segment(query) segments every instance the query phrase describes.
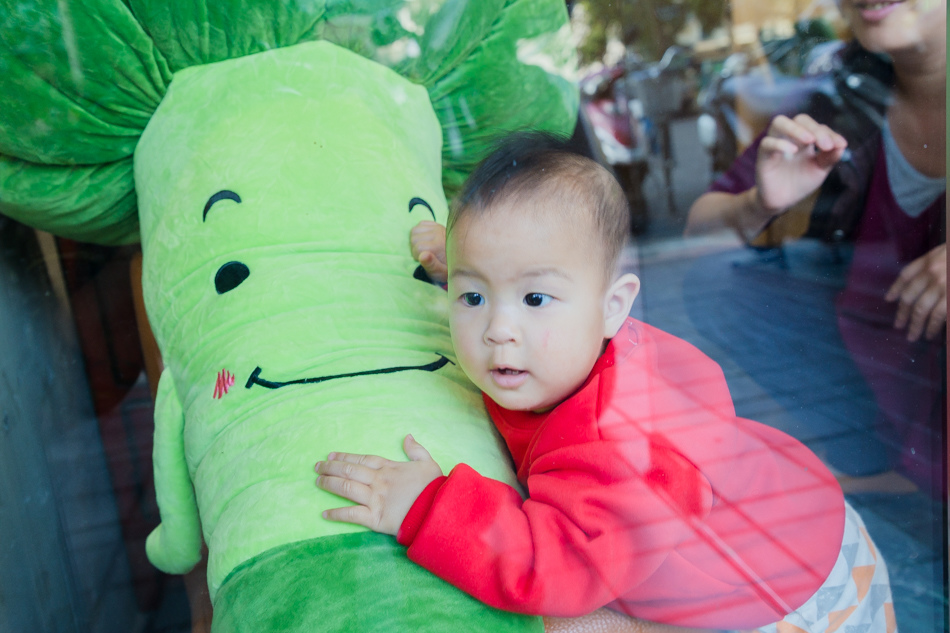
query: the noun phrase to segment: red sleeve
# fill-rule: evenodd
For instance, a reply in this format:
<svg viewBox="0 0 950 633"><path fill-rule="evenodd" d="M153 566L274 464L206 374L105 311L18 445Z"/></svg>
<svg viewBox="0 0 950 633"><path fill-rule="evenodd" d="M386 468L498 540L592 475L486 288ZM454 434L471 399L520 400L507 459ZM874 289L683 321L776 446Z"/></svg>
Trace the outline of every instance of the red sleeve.
<svg viewBox="0 0 950 633"><path fill-rule="evenodd" d="M415 500L399 528L396 537L399 544L407 546L413 542L423 521L428 513L440 488L448 478L443 476L432 481Z"/></svg>
<svg viewBox="0 0 950 633"><path fill-rule="evenodd" d="M616 391L600 414L602 430L615 418L619 432L635 425L656 444L667 442L671 451L695 465L712 487L715 501L711 513L695 524L695 537L684 540L647 582L625 596L627 606L641 618L685 626L748 630L779 619L801 605L819 589L838 558L844 523L844 496L831 473L807 447L781 431L737 417L720 367L687 342L640 323L641 336L637 351L626 360L626 380L618 381ZM642 414L634 417L624 414L635 411Z"/></svg>
<svg viewBox="0 0 950 633"><path fill-rule="evenodd" d="M667 556L690 532L681 512L708 512L711 494L705 480L684 459L646 440L627 443L596 441L546 453L533 467L528 477L529 499L525 500L512 487L481 476L468 466L458 465L434 492L428 511L409 540L410 529L400 529L400 541L409 546L408 557L445 580L493 607L517 612L569 617L586 614L615 600L653 574ZM649 476L643 479L636 471L648 463ZM681 495L685 501L670 503L671 495ZM414 510L430 502L420 499Z"/></svg>

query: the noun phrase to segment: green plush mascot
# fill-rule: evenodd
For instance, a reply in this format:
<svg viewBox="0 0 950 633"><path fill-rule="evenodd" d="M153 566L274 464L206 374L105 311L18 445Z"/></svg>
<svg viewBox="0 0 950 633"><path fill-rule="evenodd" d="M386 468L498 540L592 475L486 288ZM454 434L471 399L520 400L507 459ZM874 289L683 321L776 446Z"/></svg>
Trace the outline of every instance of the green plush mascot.
<svg viewBox="0 0 950 633"><path fill-rule="evenodd" d="M401 438L408 429L449 462L469 461L493 477L511 480L473 390L455 365L445 326L446 301L442 289L415 278L407 243L410 226L422 219L445 220L446 205L439 177L440 129L425 91L382 66L330 43L315 42L181 71L142 136L135 155L144 262L143 287L151 320L166 359L156 414L156 484L163 522L147 543L150 560L165 571L185 572L199 559L200 521L209 550L208 580L215 607L215 625L229 631L273 616L273 631L321 622L321 630L362 630L399 625L407 630L451 630L457 618L482 620L486 630L500 631L525 624L496 611L486 618L481 607L406 560L392 539L323 520L319 513L341 501L314 488L313 462L331 449L380 453L401 460Z"/></svg>
<svg viewBox="0 0 950 633"><path fill-rule="evenodd" d="M332 449L402 458L401 439L410 431L445 469L463 460L487 475L512 483L514 478L476 392L456 366L447 330L445 293L416 276L408 245L409 228L424 218L445 222L449 195L499 132L528 127L570 132L578 102L569 74L573 58L562 0L380 0L352 3L341 0L3 0L0 4L0 212L58 235L103 243L142 242L147 311L165 362L156 405L155 476L162 523L149 538L146 552L157 567L172 573L186 572L199 560L202 537L209 549L208 577L216 631L540 631L542 621L489 609L409 562L392 538L322 519L320 512L341 502L314 487L313 463Z"/></svg>

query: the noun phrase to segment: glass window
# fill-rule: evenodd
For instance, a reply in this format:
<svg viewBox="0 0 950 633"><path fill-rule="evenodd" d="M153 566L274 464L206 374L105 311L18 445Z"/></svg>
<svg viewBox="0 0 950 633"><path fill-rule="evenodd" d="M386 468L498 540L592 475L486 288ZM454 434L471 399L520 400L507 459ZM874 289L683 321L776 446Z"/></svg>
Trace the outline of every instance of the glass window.
<svg viewBox="0 0 950 633"><path fill-rule="evenodd" d="M604 155L628 190L637 235L627 263L643 282L633 315L692 342L722 365L739 415L771 425L801 440L829 466L887 562L897 621L902 630L946 630L946 469L945 200L943 71L938 72L921 109L906 110L906 94L895 94L906 80L908 38L915 38L916 54L942 68L946 9L941 3L909 3L905 32L888 31L896 5L871 5L848 2L733 2L579 3L574 17L589 36L580 49L590 64L582 86L610 77L616 92L586 90L585 106ZM755 168L762 136L787 139L797 131L769 125L775 116L804 114L844 137L848 149L826 154L839 162L826 179L796 180L794 151L814 152L813 137L774 149L763 186ZM925 317L917 322L897 315L902 295L910 307L917 302ZM778 186L791 196L768 211L761 204ZM915 116L935 124L911 138L906 129ZM606 116L622 98L628 100L629 120ZM632 151L621 159L609 148L618 142Z"/></svg>

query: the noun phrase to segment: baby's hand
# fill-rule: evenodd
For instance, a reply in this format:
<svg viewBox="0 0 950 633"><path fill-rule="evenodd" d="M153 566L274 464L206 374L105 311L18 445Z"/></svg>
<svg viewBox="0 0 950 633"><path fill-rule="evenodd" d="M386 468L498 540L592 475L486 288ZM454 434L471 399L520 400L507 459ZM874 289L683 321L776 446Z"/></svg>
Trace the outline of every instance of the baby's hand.
<svg viewBox="0 0 950 633"><path fill-rule="evenodd" d="M315 466L318 487L352 501L359 505L326 510L323 514L324 518L361 525L377 532L395 535L416 499L429 484L444 473L424 448L409 435L404 439L404 449L411 462L395 462L377 456L342 453L329 453L327 461L318 462Z"/></svg>
<svg viewBox="0 0 950 633"><path fill-rule="evenodd" d="M444 226L432 221L422 221L411 229L410 240L411 252L414 259L420 263L432 281L438 283L446 283L447 277L446 254L445 250L446 240L446 231Z"/></svg>

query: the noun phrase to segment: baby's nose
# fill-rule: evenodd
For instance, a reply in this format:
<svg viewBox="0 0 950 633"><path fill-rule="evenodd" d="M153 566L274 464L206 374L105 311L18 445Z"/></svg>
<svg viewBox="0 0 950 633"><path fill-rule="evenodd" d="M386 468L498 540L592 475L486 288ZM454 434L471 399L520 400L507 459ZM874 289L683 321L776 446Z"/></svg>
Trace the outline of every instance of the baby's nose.
<svg viewBox="0 0 950 633"><path fill-rule="evenodd" d="M500 308L493 311L491 318L485 333L485 341L489 344L499 345L509 343L517 342L518 338L518 329L516 320L509 310Z"/></svg>

